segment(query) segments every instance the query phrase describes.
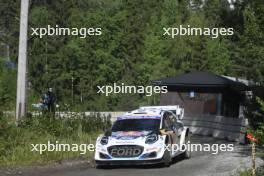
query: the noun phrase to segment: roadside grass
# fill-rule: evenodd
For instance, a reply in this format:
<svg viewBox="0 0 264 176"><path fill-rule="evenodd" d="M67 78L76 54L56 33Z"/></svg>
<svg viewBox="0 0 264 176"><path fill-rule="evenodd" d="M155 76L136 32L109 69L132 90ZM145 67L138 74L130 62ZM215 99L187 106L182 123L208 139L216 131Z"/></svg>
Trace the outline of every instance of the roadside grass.
<svg viewBox="0 0 264 176"><path fill-rule="evenodd" d="M56 119L42 116L36 117L29 117L22 121L16 126L15 122L13 117L0 116L0 166L6 167L6 166L29 165L40 165L65 160L77 158L89 159L93 156L93 152L81 150L77 151L46 151L41 154L35 151L31 151L32 147L31 144L47 144L49 140L53 144L59 143L60 144L77 144L78 146L81 144L94 144L97 136L106 128L109 127L110 123L109 118L101 117L100 115L88 116L90 117L81 116L64 119ZM84 153L86 154L79 154Z"/></svg>
<svg viewBox="0 0 264 176"><path fill-rule="evenodd" d="M256 155L257 157L264 158L264 151L260 151L262 152L257 152ZM263 148L263 147L262 146L262 148Z"/></svg>
<svg viewBox="0 0 264 176"><path fill-rule="evenodd" d="M256 176L263 176L264 174L264 166L262 166L256 169ZM250 169L239 173L239 176L252 176L252 169Z"/></svg>
<svg viewBox="0 0 264 176"><path fill-rule="evenodd" d="M264 176L264 166L260 166L262 167L258 167L256 170L256 176ZM252 174L252 169L248 169L248 170L241 172L239 172L239 176L251 176ZM256 156L262 158L264 158L264 156L263 147L259 147L256 153Z"/></svg>

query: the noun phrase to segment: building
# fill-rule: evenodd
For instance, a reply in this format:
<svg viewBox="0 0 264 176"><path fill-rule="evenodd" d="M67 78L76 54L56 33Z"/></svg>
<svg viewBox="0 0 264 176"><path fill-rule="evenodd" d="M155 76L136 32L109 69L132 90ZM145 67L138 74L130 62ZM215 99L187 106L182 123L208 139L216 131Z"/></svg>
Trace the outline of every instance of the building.
<svg viewBox="0 0 264 176"><path fill-rule="evenodd" d="M174 77L165 78L153 81L153 85L163 86L167 86L169 92L161 95L160 101L160 105L179 105L185 109L185 116L183 120L190 128L193 133L199 134L210 135L221 138L226 138L230 140L239 140L243 139L247 124L247 120L244 116L245 103L247 99L247 94L250 89L247 85L239 81L237 81L228 77L218 75L208 72L196 71Z"/></svg>

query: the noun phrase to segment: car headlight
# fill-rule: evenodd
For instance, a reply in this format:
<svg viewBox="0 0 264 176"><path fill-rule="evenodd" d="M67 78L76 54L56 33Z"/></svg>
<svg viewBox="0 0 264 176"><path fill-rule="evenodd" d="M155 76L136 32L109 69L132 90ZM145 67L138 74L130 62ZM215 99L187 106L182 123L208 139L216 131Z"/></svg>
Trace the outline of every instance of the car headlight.
<svg viewBox="0 0 264 176"><path fill-rule="evenodd" d="M104 136L103 136L100 141L100 142L102 145L106 145L108 142L108 137Z"/></svg>
<svg viewBox="0 0 264 176"><path fill-rule="evenodd" d="M151 144L155 143L158 139L158 135L156 134L153 134L149 135L146 139L145 143L147 144Z"/></svg>

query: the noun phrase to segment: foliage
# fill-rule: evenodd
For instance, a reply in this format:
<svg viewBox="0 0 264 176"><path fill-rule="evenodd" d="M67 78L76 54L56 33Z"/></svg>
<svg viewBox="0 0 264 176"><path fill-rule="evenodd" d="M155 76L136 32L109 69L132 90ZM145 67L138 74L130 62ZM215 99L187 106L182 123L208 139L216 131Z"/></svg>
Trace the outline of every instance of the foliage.
<svg viewBox="0 0 264 176"><path fill-rule="evenodd" d="M110 123L106 118L101 116L98 113L97 115L85 117L84 116L80 116L68 119L56 119L44 117L30 117L21 122L18 127L15 125L14 121L10 120L12 118L4 116L0 116L0 165L34 164L38 164L62 160L63 159L67 159L81 157L91 157L93 153L87 151L87 154L82 155L78 152L68 151L70 152L46 152L41 155L39 153L31 151L31 144L47 144L48 141L54 142L57 141L60 143L73 144L89 144L94 142L99 132L102 132L102 130L109 127Z"/></svg>
<svg viewBox="0 0 264 176"><path fill-rule="evenodd" d="M260 145L263 145L264 143L264 121L263 119L261 123L260 121L258 127L254 133L255 133L255 135L259 141L258 141ZM258 113L261 115L258 117L263 118L264 116L264 101L262 100L258 97L257 98L257 102L259 103L260 107L260 109Z"/></svg>
<svg viewBox="0 0 264 176"><path fill-rule="evenodd" d="M15 70L10 69L5 67L5 62L0 57L0 111L3 110L11 109L15 102L16 84L16 74Z"/></svg>
<svg viewBox="0 0 264 176"><path fill-rule="evenodd" d="M256 176L262 176L264 173L264 167L262 166L256 169ZM243 172L241 172L240 171L239 176L252 176L252 170L250 169Z"/></svg>
<svg viewBox="0 0 264 176"><path fill-rule="evenodd" d="M235 1L233 9L227 0L208 0L204 1L198 0L193 1L167 0L162 1L156 0L151 1L143 0L126 1L116 0L90 0L68 1L60 0L54 1L48 0L44 1L32 0L30 6L29 27L47 27L47 25L65 27L88 27L101 27L103 34L99 36L91 36L84 39L74 36L46 36L41 39L35 36L29 36L29 67L30 96L30 102L39 97L49 87L54 87L59 103L71 104L72 108L83 110L124 110L134 108L141 104L146 104L154 101L155 97L147 98L143 96L135 95L130 96L122 95L106 97L97 93L97 86L123 82L130 85L149 85L151 81L162 77L173 76L192 70L203 70L221 74L253 80L263 85L264 81L264 37L264 20L263 16L264 4L262 0L246 1ZM2 42L10 45L12 61L16 61L17 55L19 23L18 22L20 1L16 0L12 1L2 0L0 4L0 29L4 31L0 38ZM176 27L180 25L189 25L193 27L224 27L228 28L233 27L235 32L233 36L222 36L216 39L204 36L184 36L171 39L163 37L163 27ZM2 100L2 104L13 102L12 100ZM2 92L6 88L0 88Z"/></svg>
<svg viewBox="0 0 264 176"><path fill-rule="evenodd" d="M250 128L248 131L248 132L253 134L256 139L258 140L257 143L259 145L263 145L264 143L264 118L263 120L264 114L264 102L261 98L257 97L255 98L254 98L249 106L249 111L247 114L249 118Z"/></svg>

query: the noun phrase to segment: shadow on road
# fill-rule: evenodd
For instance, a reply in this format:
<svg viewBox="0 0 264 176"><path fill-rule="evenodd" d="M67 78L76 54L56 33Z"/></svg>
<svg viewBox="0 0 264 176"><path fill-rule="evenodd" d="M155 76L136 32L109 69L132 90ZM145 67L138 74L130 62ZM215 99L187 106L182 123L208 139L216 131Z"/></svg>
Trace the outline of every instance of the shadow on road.
<svg viewBox="0 0 264 176"><path fill-rule="evenodd" d="M191 143L196 144L234 144L234 146L236 146L234 151L232 152L235 154L234 157L247 157L251 156L251 146L249 145L241 145L235 142L228 141L223 139L219 139L207 136L196 135L192 135L191 139ZM154 165L139 165L121 166L112 166L108 168L102 168L105 169L130 169L138 169L142 168L147 169L153 169L162 168L165 166L162 164L156 164ZM178 155L180 156L175 157L172 162L171 165L173 165L185 160L184 156L182 155ZM195 151L197 152L192 152L192 158L195 158L199 156L203 156L209 153L207 153L200 151ZM264 153L264 149L263 147L259 148L258 146L257 151L260 152ZM263 161L264 159L264 154L261 156L260 157Z"/></svg>
<svg viewBox="0 0 264 176"><path fill-rule="evenodd" d="M117 169L144 169L142 168L147 169L153 169L168 168L165 166L161 163L162 164L157 164L141 165L135 165L125 166L121 165L111 166L99 168L102 169L108 170ZM182 154L174 158L173 159L171 163L171 165L175 164L185 159L183 155Z"/></svg>

